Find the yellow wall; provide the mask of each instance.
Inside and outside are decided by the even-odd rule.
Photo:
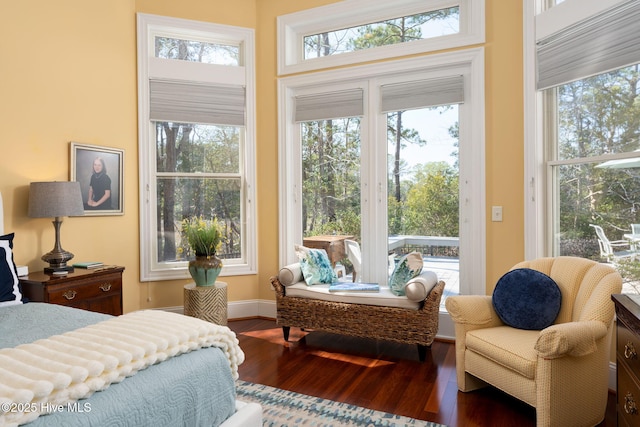
[[[524,162],[523,55],[522,2],[507,2],[496,0],[488,0],[486,10],[485,79],[486,157],[487,276],[486,283],[488,292],[491,293],[497,280],[516,263],[524,259]],[[491,209],[493,205],[503,206],[503,222],[491,222]]]
[[[61,245],[82,260],[96,259],[125,266],[126,296],[125,307],[128,311],[137,307],[138,249],[136,83],[135,30],[135,10],[133,1],[34,0],[2,1],[3,22],[0,28],[0,118],[1,179],[0,188],[4,201],[4,225],[7,232],[15,232],[15,259],[18,264],[27,264],[31,270],[41,270],[45,265],[39,257],[54,247],[54,234],[50,219],[32,219],[27,217],[28,185],[33,181],[69,180],[69,141],[125,149],[125,216],[65,218],[61,231]]]
[[[235,0],[231,2],[216,0],[91,0],[2,0],[3,15],[12,17],[0,26],[0,56],[2,63],[0,78],[0,169],[2,173],[0,187],[5,203],[5,231],[16,231],[15,257],[17,264],[27,264],[32,271],[45,267],[39,256],[53,248],[53,227],[48,219],[27,218],[28,184],[34,180],[69,180],[69,141],[125,149],[124,216],[66,218],[62,228],[62,246],[76,255],[76,260],[98,260],[124,266],[124,310],[129,311],[142,308],[182,305],[182,287],[187,280],[144,283],[139,282],[136,62],[136,12],[178,17],[252,28],[256,29],[257,91],[258,275],[223,278],[229,283],[229,300],[274,299],[267,279],[278,270],[277,128],[276,91],[276,16],[330,3],[336,0]],[[486,87],[487,285],[489,291],[502,273],[523,258],[523,189],[522,4],[487,0]],[[503,205],[504,222],[490,222],[490,205]]]

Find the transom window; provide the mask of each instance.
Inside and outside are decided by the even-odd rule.
[[[159,58],[181,60],[211,64],[230,65],[235,66],[239,65],[240,53],[240,48],[238,45],[218,44],[212,42],[157,36],[155,39],[155,56]]]
[[[373,2],[369,0],[349,0],[285,15],[278,17],[278,73],[281,75],[377,60],[471,45],[484,42],[484,0],[397,0],[385,2]]]
[[[324,32],[304,37],[304,58],[308,59],[350,52],[382,46],[398,44],[418,40],[458,33],[460,13],[459,6],[422,13],[410,15],[333,31]]]

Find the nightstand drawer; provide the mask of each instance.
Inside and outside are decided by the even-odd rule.
[[[628,329],[624,322],[618,319],[617,324],[617,352],[618,358],[625,361],[633,372],[640,372],[640,337]]]
[[[55,290],[51,290],[49,294],[49,302],[56,304],[68,304],[76,300],[83,300],[106,297],[112,295],[121,295],[122,287],[121,279],[113,278],[109,280],[104,279],[94,283],[86,284],[81,284],[61,287]]]
[[[626,424],[630,426],[640,426],[640,388],[634,379],[635,378],[624,363],[619,361],[617,368],[617,400],[618,416],[623,418]]]

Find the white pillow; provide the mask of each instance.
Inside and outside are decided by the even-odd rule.
[[[417,302],[425,300],[428,295],[438,282],[437,275],[431,271],[423,271],[421,275],[410,280],[407,283],[404,290],[406,296],[410,301]]]
[[[289,286],[293,284],[297,283],[303,280],[303,277],[301,268],[300,263],[293,263],[295,264],[290,264],[280,269],[278,276],[280,283],[285,286]]]

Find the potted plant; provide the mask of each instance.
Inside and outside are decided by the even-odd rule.
[[[195,259],[189,261],[189,271],[197,286],[214,286],[217,278],[222,268],[222,261],[215,255],[221,243],[223,234],[222,229],[216,218],[208,221],[201,216],[186,218],[183,220],[181,229],[183,238],[187,241],[191,249],[195,254]]]

